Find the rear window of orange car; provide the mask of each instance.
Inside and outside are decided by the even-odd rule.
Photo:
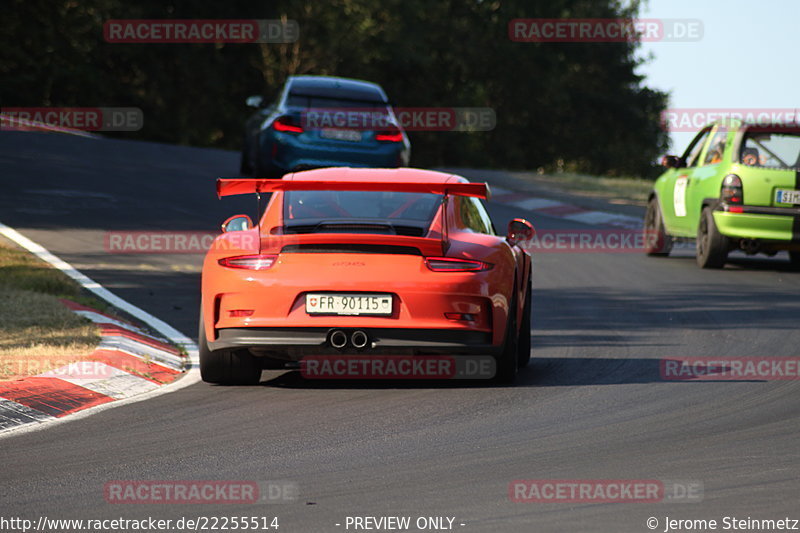
[[[380,233],[424,236],[430,226],[442,201],[442,195],[419,193],[372,191],[287,191],[284,195],[284,225],[288,233],[335,232],[362,233]]]

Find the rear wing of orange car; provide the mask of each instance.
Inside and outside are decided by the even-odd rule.
[[[316,190],[339,191],[374,191],[397,192],[422,193],[476,197],[489,200],[490,196],[490,189],[488,183],[442,183],[418,181],[346,180],[285,180],[246,178],[218,178],[217,183],[217,193],[219,197],[244,194],[253,194],[270,193],[278,191],[303,191]]]
[[[488,200],[491,193],[488,183],[438,182],[412,181],[365,180],[283,180],[250,178],[218,178],[217,183],[217,191],[218,197],[246,194],[256,194],[259,200],[258,212],[261,213],[260,204],[261,194],[279,191],[310,191],[314,190],[335,191],[363,191],[425,193],[442,195],[444,200],[449,195],[475,197]],[[442,207],[444,211],[440,243],[444,254],[449,247],[449,238],[447,224],[447,202],[443,202]],[[262,248],[259,239],[259,253]]]

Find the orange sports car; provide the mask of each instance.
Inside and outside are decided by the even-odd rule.
[[[252,385],[260,380],[261,370],[279,361],[288,368],[307,357],[390,356],[410,357],[476,355],[494,357],[497,381],[509,383],[530,359],[531,257],[519,244],[532,238],[535,229],[524,219],[511,220],[506,236],[498,236],[480,199],[488,199],[490,189],[486,183],[471,183],[457,175],[417,169],[373,169],[327,168],[289,174],[280,179],[221,178],[217,182],[217,195],[270,194],[268,203],[256,225],[246,214],[229,217],[206,255],[203,268],[199,340],[200,371],[204,382]]]

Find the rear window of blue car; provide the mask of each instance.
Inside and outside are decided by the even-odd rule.
[[[759,132],[747,132],[741,146],[740,160],[744,165],[776,169],[800,170],[800,134],[780,132]]]
[[[371,100],[342,99],[317,96],[311,96],[299,94],[289,94],[286,104],[290,107],[308,109],[347,108],[380,109],[387,109],[387,104],[382,102]]]
[[[425,236],[441,203],[442,196],[434,194],[376,191],[287,191],[284,196],[284,224],[287,233],[329,233],[333,232],[352,233],[374,233]]]

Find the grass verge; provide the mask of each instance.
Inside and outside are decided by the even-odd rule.
[[[64,274],[26,251],[0,241],[0,380],[8,380],[41,373],[81,359],[92,352],[100,341],[99,331],[91,322],[69,310],[58,299],[66,298],[105,312],[109,312],[109,306],[103,301],[83,294],[81,287]]]
[[[652,191],[654,180],[633,177],[627,178],[615,178],[591,176],[564,172],[556,174],[547,174],[527,173],[523,178],[533,181],[540,185],[559,191],[577,195],[608,199],[615,203],[635,205],[646,205],[648,194]]]

